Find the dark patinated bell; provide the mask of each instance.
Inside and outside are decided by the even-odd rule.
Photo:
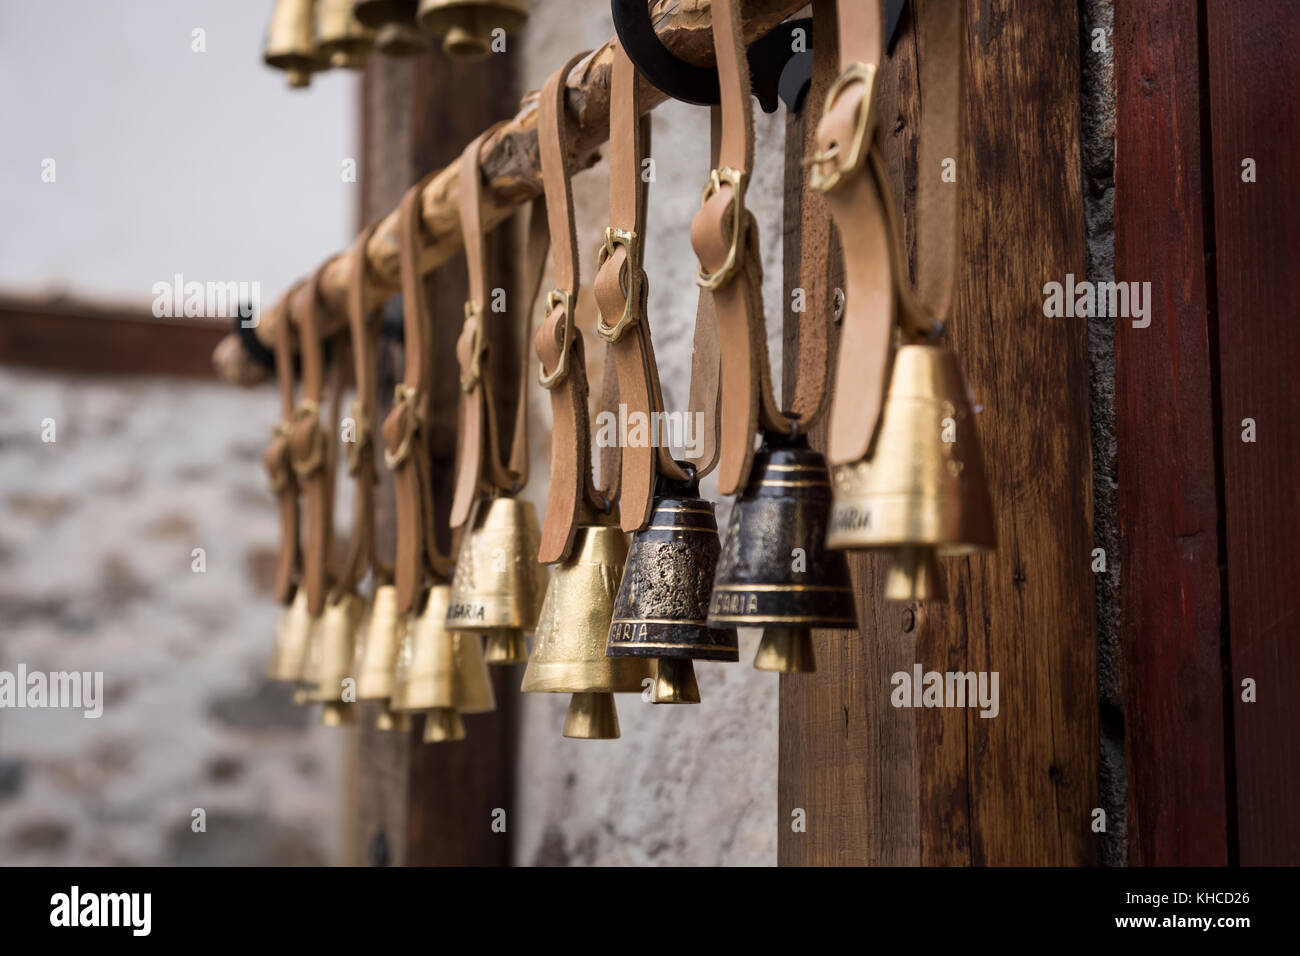
[[[615,604],[606,653],[611,657],[659,658],[654,698],[655,703],[699,703],[699,693],[691,660],[738,661],[738,646],[734,625],[712,626],[707,621],[709,602],[720,546],[712,503],[699,497],[697,483],[676,484],[661,477],[649,524],[635,534]]]
[[[708,614],[710,627],[757,627],[766,629],[754,666],[760,669],[793,673],[815,670],[810,632],[814,628],[857,628],[857,619],[849,573],[844,554],[826,548],[825,538],[830,505],[830,479],[824,456],[808,447],[804,438],[767,436],[755,457],[746,489],[736,500],[725,531]]]

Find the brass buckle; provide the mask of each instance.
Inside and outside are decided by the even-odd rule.
[[[821,166],[839,158],[842,152],[839,144],[824,152],[810,157],[804,163],[811,167],[808,185],[823,192],[829,192],[839,187],[847,177],[862,167],[870,142],[869,134],[874,124],[875,114],[873,109],[875,65],[858,62],[851,65],[838,76],[828,91],[823,114],[829,113],[838,96],[852,83],[861,82],[866,88],[857,109],[854,134],[846,157],[827,174],[822,173]]]
[[[603,267],[619,245],[623,246],[626,252],[625,265],[619,276],[620,288],[625,297],[625,305],[621,316],[614,325],[607,325],[602,314],[597,320],[597,333],[610,344],[617,343],[638,319],[640,292],[640,280],[636,252],[637,234],[633,231],[609,227],[605,230],[605,241],[599,252],[599,265]]]
[[[544,389],[552,390],[562,383],[569,371],[569,356],[574,339],[575,327],[573,312],[574,296],[571,291],[555,289],[547,293],[547,315],[554,311],[557,305],[563,305],[564,319],[562,329],[561,352],[555,369],[548,374],[543,363],[539,365],[539,383]]]
[[[739,242],[744,214],[743,194],[746,172],[728,167],[720,167],[711,171],[709,184],[703,189],[702,206],[725,184],[731,185],[733,192],[730,206],[732,210],[732,224],[729,250],[723,265],[715,272],[709,273],[702,263],[697,263],[697,283],[700,287],[713,291],[729,282],[739,267]]]
[[[482,371],[482,360],[486,347],[483,326],[481,319],[481,305],[471,300],[464,303],[464,319],[467,324],[471,319],[475,319],[474,337],[469,367],[461,370],[460,381],[462,391],[471,392],[481,379]]]
[[[393,408],[400,410],[404,433],[396,451],[391,451],[385,446],[384,453],[385,464],[391,470],[396,470],[409,456],[416,429],[414,420],[415,412],[415,405],[418,395],[414,388],[404,383],[398,383],[394,390]]]
[[[290,425],[304,419],[315,419],[311,449],[306,458],[300,461],[294,457],[290,446],[288,457],[293,470],[299,477],[309,475],[323,464],[325,448],[325,437],[324,430],[319,418],[320,409],[317,403],[310,400],[302,400],[294,409],[291,416]]]

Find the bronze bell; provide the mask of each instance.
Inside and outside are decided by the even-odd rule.
[[[363,68],[366,55],[374,48],[375,32],[361,24],[354,15],[352,0],[317,0],[316,31],[316,42],[318,50],[335,68],[358,69]]]
[[[301,681],[310,646],[313,619],[309,611],[306,590],[298,588],[291,603],[282,613],[275,654],[268,669],[268,677],[275,681],[295,683]]]
[[[661,476],[648,525],[634,534],[629,557],[615,603],[607,647],[607,656],[658,658],[654,697],[655,703],[698,703],[700,699],[692,660],[738,661],[738,645],[734,626],[710,627],[706,619],[720,547],[713,504],[699,497],[697,482],[684,485],[673,483]]]
[[[314,0],[276,0],[268,30],[263,59],[271,67],[286,71],[290,87],[299,88],[309,86],[311,73],[325,69],[330,65],[315,44]]]
[[[356,658],[357,700],[383,700],[384,706],[377,721],[378,729],[404,731],[411,727],[409,716],[392,710],[389,702],[393,692],[397,658],[407,623],[406,617],[398,612],[396,587],[385,584],[376,587],[369,618],[357,647]]]
[[[444,36],[444,50],[451,56],[470,59],[479,59],[491,53],[492,31],[500,27],[508,34],[518,33],[528,18],[526,0],[421,0],[417,16],[420,28],[432,36]]]
[[[390,23],[394,23],[414,26],[418,0],[353,0],[353,15],[362,25],[376,30]]]
[[[943,597],[935,555],[961,555],[996,547],[996,536],[992,508],[966,384],[954,355],[947,349],[931,344],[902,345],[895,354],[888,389],[871,449],[862,461],[835,467],[832,511],[827,544],[836,549],[892,549],[895,557],[886,581],[885,596],[893,600],[923,600]]]
[[[814,628],[857,628],[857,619],[847,562],[842,554],[825,548],[825,534],[830,505],[830,482],[825,459],[801,437],[768,436],[755,456],[746,488],[735,501],[724,536],[707,619],[711,626],[760,627],[765,629],[754,663],[756,668],[791,673],[815,670],[810,630]]]
[[[310,685],[308,700],[323,704],[322,721],[327,727],[352,723],[355,719],[355,707],[344,695],[344,681],[354,678],[355,642],[364,611],[362,599],[355,595],[347,595],[327,605],[315,630],[314,651],[305,681]]]
[[[641,691],[643,680],[654,677],[653,660],[636,657],[606,657],[606,647],[614,603],[627,555],[627,538],[618,527],[586,525],[577,527],[570,556],[556,567],[549,581],[536,630],[534,645],[520,688],[525,692],[556,692],[573,694],[562,734],[568,738],[611,739],[620,736],[612,693]]]
[[[535,628],[545,588],[545,571],[536,559],[541,536],[533,504],[513,497],[500,497],[479,501],[463,541],[453,577],[447,627],[481,634],[485,641],[485,657],[489,664],[522,663],[528,659],[524,634]]]

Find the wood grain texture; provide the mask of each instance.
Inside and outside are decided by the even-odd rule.
[[[1300,373],[1300,195],[1295,182],[1300,163],[1300,20],[1293,2],[1269,0],[1242,3],[1206,0],[1206,28],[1214,185],[1214,248],[1217,278],[1217,309],[1230,646],[1229,688],[1233,705],[1239,862],[1244,865],[1300,863],[1300,589],[1295,586],[1296,548],[1300,538]],[[1241,701],[1241,682],[1250,677],[1259,684],[1256,704]],[[1257,163],[1256,183],[1242,181],[1242,163],[1249,157]],[[1256,422],[1256,442],[1242,442],[1243,419]]]
[[[1136,329],[1128,318],[1115,319],[1121,594],[1121,643],[1128,781],[1129,862],[1135,865],[1225,865],[1229,858],[1225,760],[1218,519],[1203,198],[1208,172],[1201,169],[1202,152],[1197,12],[1194,6],[1172,0],[1119,0],[1115,12],[1117,128],[1115,248],[1117,281],[1151,283],[1150,327]]]

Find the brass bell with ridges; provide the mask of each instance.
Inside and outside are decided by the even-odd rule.
[[[526,0],[421,0],[417,16],[421,29],[432,36],[444,36],[444,49],[449,55],[462,58],[477,59],[487,56],[491,51],[493,30],[503,29],[506,34],[515,34],[522,28],[528,17]]]
[[[569,557],[558,565],[550,577],[538,622],[532,651],[521,685],[521,691],[569,693],[573,695],[564,727],[564,736],[586,739],[611,739],[619,736],[613,693],[640,692],[647,677],[653,681],[655,670],[652,659],[636,657],[607,657],[606,648],[613,608],[628,551],[626,537],[617,526],[583,525],[577,527]]]
[[[836,549],[892,549],[895,558],[886,581],[885,596],[894,600],[922,600],[938,598],[943,594],[935,556],[968,554],[996,547],[996,533],[981,451],[966,383],[953,353],[933,344],[908,344],[897,349],[881,414],[867,457],[853,464],[836,466],[833,475],[833,500],[827,543]]]
[[[436,585],[429,592],[423,609],[405,630],[395,669],[394,689],[389,706],[394,711],[427,711],[426,722],[447,728],[442,740],[464,739],[464,728],[455,707],[455,675],[452,640],[444,624],[449,590],[445,585]]]
[[[699,693],[691,660],[737,662],[738,646],[734,627],[710,627],[706,619],[720,548],[713,503],[699,497],[697,483],[676,484],[661,476],[648,524],[633,535],[631,549],[614,606],[607,647],[607,656],[658,658],[654,697],[655,703],[699,703]]]
[[[298,588],[292,601],[282,614],[277,636],[277,645],[268,672],[268,677],[275,681],[296,683],[301,680],[309,651],[313,620],[308,607],[306,589]]]
[[[313,665],[309,677],[310,685],[309,700],[323,704],[322,722],[329,726],[352,723],[355,719],[354,695],[347,693],[346,681],[354,680],[355,646],[357,635],[363,619],[364,603],[359,596],[350,593],[328,604],[322,614],[314,646],[320,649],[313,655]]]
[[[299,88],[309,85],[311,73],[328,68],[329,62],[317,47],[315,41],[314,0],[276,0],[268,28],[263,57],[267,65],[286,72],[290,87]]]
[[[453,577],[447,623],[449,628],[482,634],[485,642],[485,657],[489,664],[522,663],[528,659],[524,635],[535,628],[545,589],[545,570],[536,559],[541,535],[534,505],[514,497],[503,496],[479,501],[464,538]]]
[[[317,0],[316,25],[316,45],[321,55],[337,68],[359,69],[364,66],[365,57],[374,47],[375,34],[355,17],[352,0]]]
[[[842,553],[826,549],[825,538],[830,505],[830,480],[824,457],[799,436],[787,437],[767,435],[754,460],[747,486],[735,502],[724,535],[707,618],[711,626],[758,627],[767,629],[755,660],[755,668],[790,673],[814,670],[810,630],[814,628],[857,628],[857,616],[847,563]]]

